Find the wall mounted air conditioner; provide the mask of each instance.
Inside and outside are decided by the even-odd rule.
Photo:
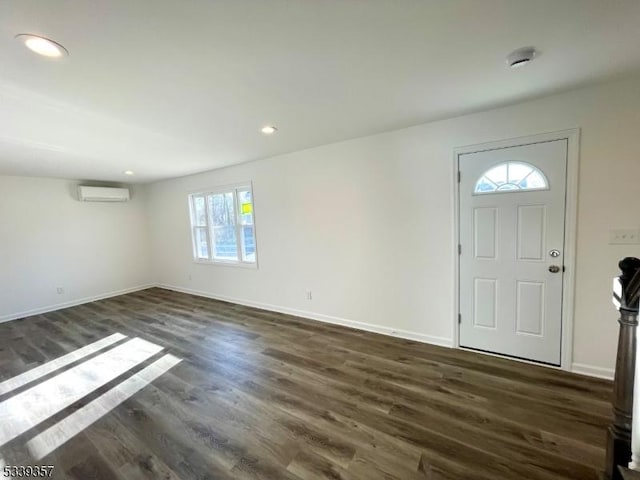
[[[80,201],[91,202],[127,202],[130,198],[130,193],[128,188],[99,187],[89,186],[78,186],[78,198]]]

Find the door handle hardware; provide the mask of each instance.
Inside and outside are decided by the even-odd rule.
[[[548,271],[552,273],[558,273],[560,271],[560,267],[556,265],[552,265],[548,267]]]

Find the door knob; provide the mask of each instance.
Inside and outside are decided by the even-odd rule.
[[[549,255],[554,258],[559,257],[560,255],[560,251],[556,249],[554,249],[549,251]]]
[[[556,265],[552,265],[548,267],[549,272],[554,273],[558,273],[560,271],[560,267]]]

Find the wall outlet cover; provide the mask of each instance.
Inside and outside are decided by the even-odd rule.
[[[640,231],[637,229],[610,229],[610,235],[609,244],[640,244]]]

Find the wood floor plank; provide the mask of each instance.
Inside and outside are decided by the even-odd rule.
[[[611,382],[470,352],[433,346],[156,288],[38,315],[0,325],[0,381],[15,376],[117,332],[132,338],[138,337],[163,347],[163,352],[146,363],[150,364],[163,355],[173,355],[181,361],[141,390],[112,409],[108,409],[89,426],[38,462],[29,457],[28,440],[91,402],[99,402],[102,393],[118,387],[125,378],[143,370],[140,365],[118,379],[0,447],[0,458],[22,464],[55,463],[54,478],[72,479],[183,480],[200,479],[489,480],[596,480],[604,460],[605,431],[610,419]],[[42,378],[51,378],[69,366]],[[17,393],[9,391],[0,402]],[[16,392],[32,388],[28,383]]]

